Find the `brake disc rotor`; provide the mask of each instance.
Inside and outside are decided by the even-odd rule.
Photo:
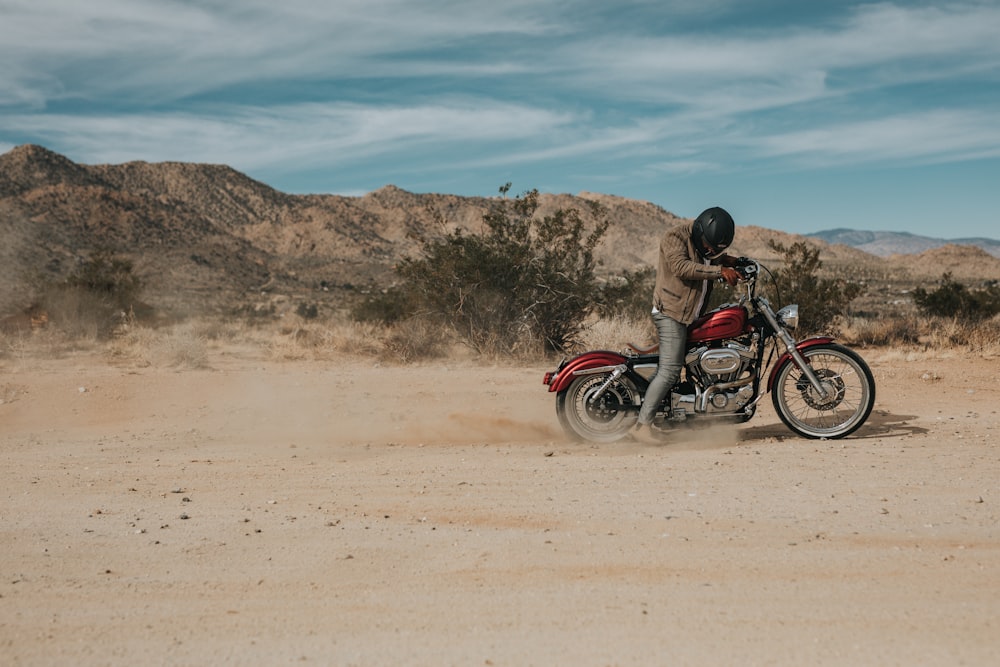
[[[836,407],[843,400],[845,393],[845,384],[840,375],[829,369],[817,369],[814,373],[825,390],[826,399],[820,395],[805,376],[800,377],[796,385],[807,405],[815,410],[830,410]]]

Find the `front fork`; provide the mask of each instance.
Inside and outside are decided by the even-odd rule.
[[[829,399],[829,394],[827,388],[820,380],[797,347],[794,339],[779,322],[770,308],[766,308],[761,311],[784,345],[787,353],[822,399]]]

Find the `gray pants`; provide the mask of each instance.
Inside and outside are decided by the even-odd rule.
[[[687,335],[687,326],[658,312],[653,312],[652,318],[658,332],[659,342],[659,355],[657,371],[651,381],[640,409],[638,420],[640,424],[650,424],[660,403],[678,381],[683,364],[684,351]]]

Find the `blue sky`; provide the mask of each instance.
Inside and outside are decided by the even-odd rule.
[[[712,205],[723,205],[742,223],[804,233],[839,227],[913,232],[942,238],[1000,235],[1000,2],[807,2],[800,0],[652,0],[646,1],[492,0],[0,0],[0,151],[35,142],[85,164],[167,160],[227,164],[287,193],[363,194],[390,183],[415,192],[492,195],[508,180],[515,191],[598,192],[648,200],[687,218]]]

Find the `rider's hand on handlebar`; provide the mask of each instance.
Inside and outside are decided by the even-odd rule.
[[[721,270],[721,278],[731,286],[735,286],[739,281],[741,277],[740,273],[734,269],[729,267],[723,267]]]

